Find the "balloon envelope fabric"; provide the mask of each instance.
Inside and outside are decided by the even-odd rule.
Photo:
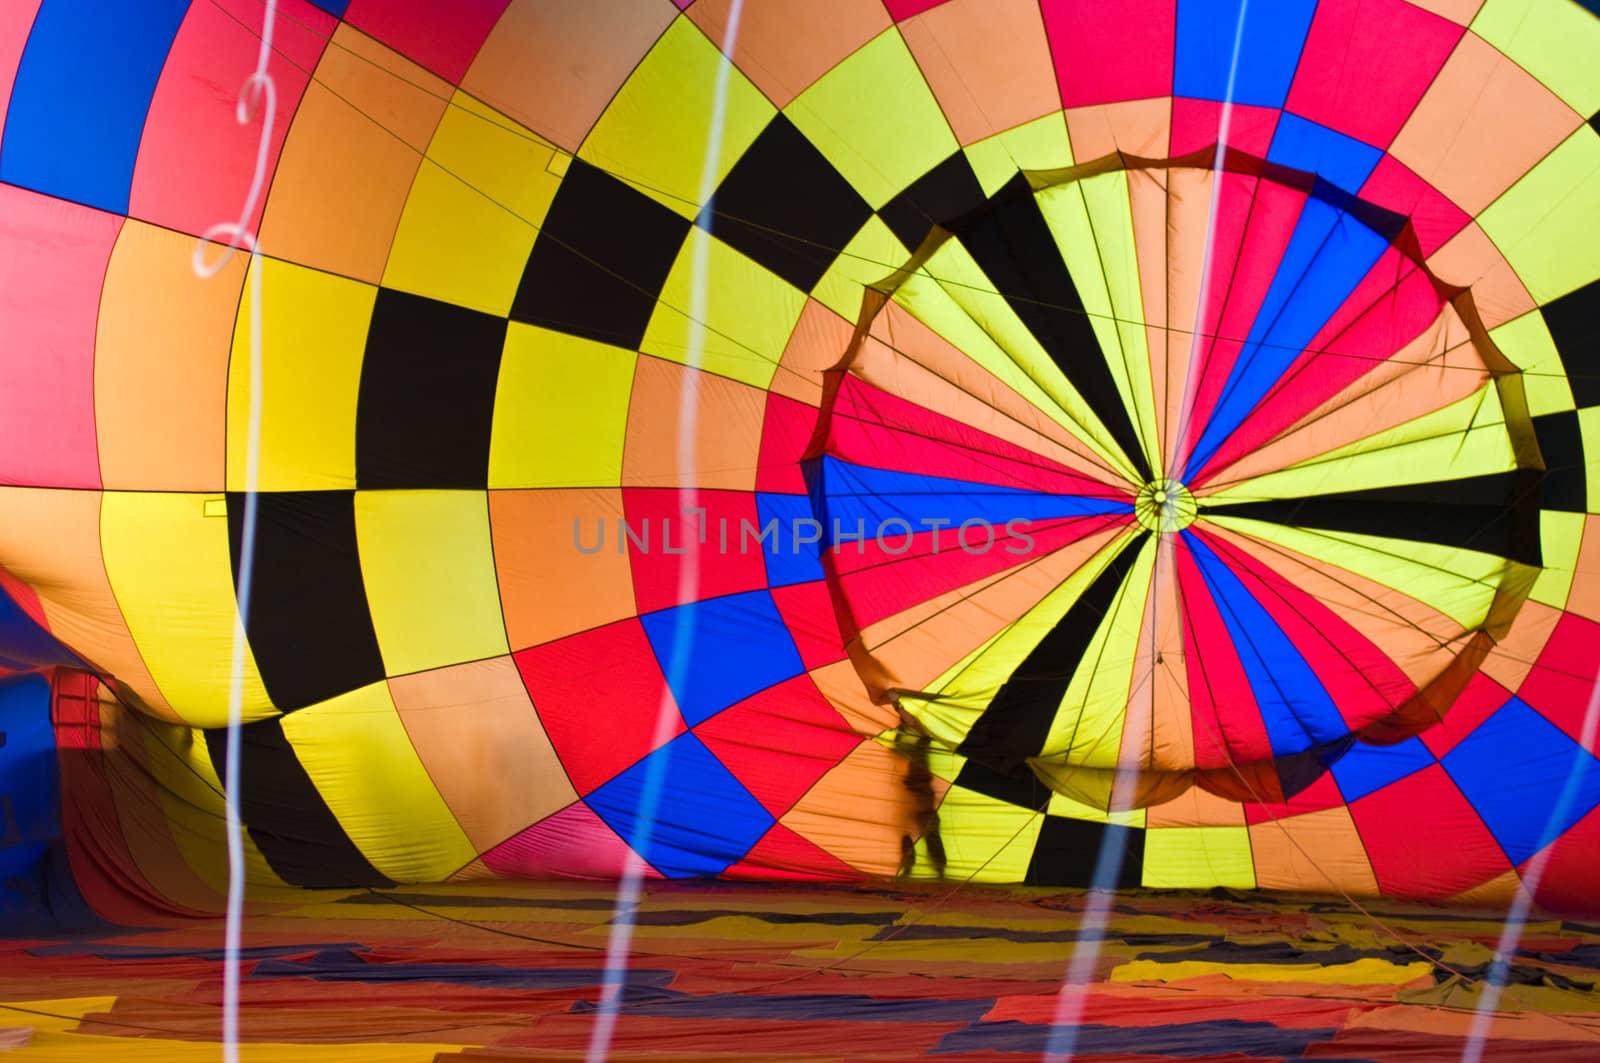
[[[252,199],[262,112],[240,125],[228,90],[253,69],[265,22],[257,0],[25,0],[0,14],[0,288],[7,338],[0,355],[0,656],[8,670],[49,672],[71,866],[99,911],[213,910],[227,877],[220,772],[234,684],[243,706],[240,794],[252,891],[620,872],[633,853],[660,877],[826,880],[898,875],[1053,885],[1223,886],[1505,901],[1531,882],[1546,905],[1590,908],[1600,832],[1593,645],[1600,618],[1600,533],[1588,488],[1600,304],[1600,20],[1566,0],[1136,0],[1000,0],[280,2],[268,62],[275,103]],[[196,240],[243,204],[260,254],[212,247],[216,276],[195,274]],[[242,667],[232,639],[249,577]]]

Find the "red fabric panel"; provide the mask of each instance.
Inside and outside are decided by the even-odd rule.
[[[1269,1023],[1287,1029],[1315,1029],[1341,1026],[1353,1010],[1370,1010],[1383,1005],[1376,1002],[1355,1004],[1349,1001],[1282,998],[1235,999],[1224,996],[1172,994],[1161,1008],[1151,1008],[1149,998],[1141,993],[1083,993],[1078,1022],[1132,1028],[1224,1020]],[[1012,1021],[1052,1024],[1059,1001],[1059,994],[1008,996],[997,1001],[995,1008],[983,1017],[985,1022]]]
[[[1415,686],[1389,657],[1331,609],[1265,564],[1215,537],[1201,532],[1201,537],[1225,561],[1299,651],[1352,731],[1390,714],[1415,692]]]
[[[780,823],[773,826],[741,861],[722,873],[730,879],[781,881],[855,881],[862,877],[861,873]],[[808,983],[806,992],[816,992],[816,986]],[[684,989],[675,979],[674,988]]]
[[[813,433],[818,413],[817,408],[770,391],[766,398],[766,406],[755,486],[756,491],[792,494],[806,494],[807,488],[800,464]]]
[[[628,488],[623,490],[625,520],[636,534],[642,535],[648,522],[649,548],[627,546],[638,612],[648,613],[693,601],[762,588],[768,584],[763,549],[751,535],[746,552],[741,552],[741,527],[761,527],[755,497],[747,491],[694,490],[694,505],[705,509],[703,526],[698,515],[683,513],[684,494],[675,488]],[[698,567],[695,585],[687,600],[679,586],[682,569],[692,555]]]
[[[829,453],[839,458],[876,468],[892,469],[1004,487],[1036,490],[1057,494],[1131,500],[1124,485],[1113,486],[1063,464],[885,392],[854,377],[847,377],[840,387],[829,427]]]
[[[802,674],[758,693],[716,714],[695,728],[695,733],[775,819],[782,816],[818,780],[861,741],[818,689],[809,674]]]
[[[1585,714],[1595,689],[1593,673],[1596,646],[1600,644],[1600,625],[1574,613],[1565,613],[1557,623],[1534,666],[1517,692],[1519,697],[1564,731],[1575,741],[1581,741]],[[1585,748],[1600,756],[1600,737]]]
[[[1447,897],[1493,879],[1510,868],[1502,849],[1441,766],[1436,763],[1351,803],[1350,810],[1372,864],[1381,892],[1428,898]]]
[[[653,751],[652,741],[660,700],[672,697],[648,639],[638,619],[629,619],[522,651],[513,655],[543,725],[579,793],[586,794]],[[669,739],[684,731],[683,720],[673,705],[673,725]]]
[[[7,571],[4,567],[0,567],[0,594],[4,594],[17,604],[24,614],[46,631],[51,630],[41,603],[35,590]]]
[[[1113,4],[1098,0],[1041,0],[1041,8],[1060,87],[1062,106],[1066,108],[1172,95],[1177,0],[1125,0]]]
[[[94,356],[99,302],[107,264],[123,221],[119,217],[8,185],[0,185],[0,316],[5,332],[0,360],[0,484],[74,488],[100,488],[94,413]]]
[[[453,84],[459,83],[510,0],[455,0],[443,5],[434,0],[352,0],[343,19]]]
[[[884,0],[884,6],[895,21],[903,21],[932,8],[939,6],[947,0]]]
[[[1033,561],[1078,540],[1131,520],[1127,515],[1072,517],[1061,521],[1035,522],[1025,530],[1034,542],[1029,550],[1025,540],[1008,538],[1003,526],[994,528],[994,547],[980,553],[984,540],[981,528],[968,533],[972,552],[963,549],[957,528],[918,533],[910,538],[910,547],[898,556],[886,550],[884,539],[842,544],[832,556],[840,587],[858,629],[976,580]],[[894,536],[887,543],[897,550],[906,540]],[[1013,545],[1020,553],[1009,552]]]
[[[1548,848],[1545,867],[1535,896],[1539,904],[1548,910],[1559,913],[1568,912],[1581,915],[1593,914],[1595,907],[1595,883],[1600,880],[1600,806],[1562,833]],[[1524,876],[1537,855],[1521,866]],[[1525,941],[1522,948],[1530,947]]]
[[[1424,731],[1419,737],[1436,758],[1442,758],[1485,720],[1505,705],[1512,695],[1503,686],[1480,671],[1474,675],[1440,722]]]
[[[1269,759],[1272,755],[1270,741],[1246,675],[1215,602],[1188,548],[1184,545],[1175,551],[1184,616],[1184,649],[1191,706],[1196,766],[1202,769],[1227,768],[1231,761],[1239,763]]]
[[[1277,802],[1264,802],[1248,801],[1243,804],[1247,824],[1265,823],[1301,814],[1334,808],[1344,804],[1345,800],[1332,773],[1327,771],[1309,787],[1285,801]]]
[[[1388,148],[1464,32],[1463,27],[1404,0],[1321,0],[1317,7],[1286,104],[1290,111],[1380,148]]]
[[[825,581],[816,581],[772,588],[770,593],[807,669],[813,669],[842,660],[847,656],[844,647],[845,640],[839,629],[832,598]]]
[[[254,173],[261,126],[259,116],[246,126],[235,121],[236,91],[256,67],[264,9],[258,0],[220,0],[191,6],[174,41],[150,104],[131,187],[129,215],[196,235],[221,222],[237,221]],[[246,224],[257,231],[274,168],[293,116],[337,20],[303,0],[284,0],[276,22],[269,71],[275,83],[277,112],[266,160],[266,176],[259,202]],[[203,146],[204,165],[197,164],[196,146]]]

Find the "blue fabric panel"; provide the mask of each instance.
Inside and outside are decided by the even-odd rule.
[[[1174,95],[1218,101],[1228,100],[1229,67],[1234,67],[1233,103],[1280,108],[1288,96],[1317,0],[1251,0],[1247,10],[1236,65],[1233,54],[1242,0],[1178,0],[1174,76]]]
[[[1186,469],[1186,475],[1203,469],[1207,461],[1249,414],[1361,282],[1389,245],[1386,240],[1350,215],[1316,198],[1309,198],[1304,207],[1254,323]]]
[[[556,990],[582,989],[601,985],[605,971],[601,968],[516,967],[482,963],[459,964],[370,962],[357,951],[343,948],[320,951],[308,959],[266,959],[256,964],[247,977],[252,979],[301,978],[330,982],[401,984],[406,983],[433,983],[503,989]],[[675,976],[675,971],[629,968],[625,976],[630,986],[665,987]]]
[[[332,15],[342,18],[351,0],[310,0],[315,6]]]
[[[742,858],[776,821],[695,735],[686,732],[586,796],[585,802],[656,869],[668,877],[714,876]],[[654,803],[654,815],[646,845],[640,827],[641,801]]]
[[[1015,517],[1038,522],[1072,517],[1132,512],[1132,503],[995,486],[927,475],[878,469],[829,458],[823,462],[822,489],[824,542],[833,543],[835,521],[848,543],[864,525],[867,537],[873,539],[884,521],[896,518],[909,522],[915,533],[932,529],[924,521],[944,522],[944,526],[957,527],[966,520],[982,520],[995,527],[997,539],[1003,536],[1004,524]],[[887,537],[897,543],[903,541],[904,530],[898,523],[887,528]]]
[[[800,542],[801,532],[809,539],[808,527],[797,522],[814,519],[809,496],[762,493],[757,495],[758,518],[762,528],[775,520],[777,524],[774,534],[764,539],[759,548],[764,552],[769,586],[782,586],[824,579],[825,573],[820,561],[820,542]],[[756,549],[756,544],[752,541],[750,547]]]
[[[1332,771],[1346,802],[1352,802],[1434,763],[1434,756],[1417,737],[1392,746],[1375,746],[1358,742],[1333,764]]]
[[[28,886],[61,832],[59,816],[59,773],[53,728],[50,719],[50,684],[42,675],[0,678],[0,823],[0,917],[21,915],[33,907]]]
[[[54,665],[62,665],[87,668],[83,661],[59,643],[53,636],[38,625],[4,590],[0,588],[0,665],[19,671]]]
[[[127,212],[131,181],[149,104],[172,43],[189,6],[189,0],[44,0],[20,61],[0,147],[0,180],[121,215]]]
[[[997,1003],[994,998],[963,998],[959,999],[878,997],[861,994],[750,994],[730,993],[698,995],[667,989],[645,988],[627,990],[622,999],[628,1015],[691,1018],[769,1019],[805,1022],[846,1021],[927,1023],[932,1022],[976,1022]],[[590,1012],[598,1006],[594,1001],[582,1000],[574,1002],[573,1012]]]
[[[693,727],[723,709],[759,691],[802,673],[805,669],[797,649],[768,591],[757,590],[696,602],[645,615],[640,618],[685,721]]]
[[[1515,865],[1523,863],[1600,804],[1600,762],[1565,733],[1519,699],[1512,699],[1440,760],[1446,770]]]
[[[1279,120],[1266,158],[1271,161],[1317,175],[1350,193],[1357,193],[1384,154],[1380,149],[1336,131],[1284,111]]]
[[[1349,730],[1324,687],[1291,641],[1233,571],[1193,532],[1183,531],[1183,540],[1190,550],[1221,615],[1255,697],[1275,756],[1293,754],[1342,737]]]
[[[1062,1032],[1072,1039],[1073,1055],[1091,1057],[1103,1055],[1169,1057],[1200,1056],[1210,1058],[1260,1056],[1275,1060],[1300,1058],[1310,1045],[1329,1040],[1337,1033],[1336,1029],[1284,1028],[1265,1022],[1227,1019],[1159,1026],[1124,1027],[1085,1023]],[[943,1038],[930,1054],[1005,1052],[1039,1056],[1051,1047],[1053,1025],[1005,1021],[981,1023],[951,1032]]]

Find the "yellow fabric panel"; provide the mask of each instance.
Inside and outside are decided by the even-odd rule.
[[[227,724],[237,615],[227,520],[204,515],[204,497],[190,494],[108,492],[101,497],[101,547],[111,587],[153,680],[173,708],[192,726],[213,727]],[[242,713],[247,722],[275,714],[247,645],[243,657]]]
[[[958,239],[946,241],[928,260],[924,271],[914,275],[901,285],[895,299],[966,354],[1044,410],[1105,461],[1133,481],[1139,479],[1092,406],[1083,399]]]
[[[865,287],[885,280],[896,270],[904,266],[916,249],[905,249],[888,227],[877,215],[872,215],[812,289],[811,296],[851,323],[857,322],[860,318]]]
[[[715,86],[723,59],[716,46],[688,18],[677,18],[616,94],[580,148],[578,156],[599,168],[636,183],[639,189],[685,217],[696,217],[715,104]],[[714,168],[714,188],[763,129],[777,110],[731,62],[728,71],[721,149]]]
[[[110,1059],[122,1063],[213,1063],[221,1056],[218,1043],[202,1040],[172,1040],[151,1036],[104,1036],[65,1032],[39,1032],[22,1048],[11,1050],[6,1063],[97,1063]],[[341,1044],[243,1042],[238,1045],[240,1063],[432,1063],[437,1058],[451,1058],[467,1046],[459,1044],[385,1043],[368,1042]],[[33,1016],[22,1016],[29,1021],[17,1025],[35,1025]]]
[[[1543,0],[1487,0],[1471,23],[1470,28],[1541,81],[1584,117],[1600,109],[1600,66],[1594,59],[1600,52],[1600,21],[1576,3],[1548,3]]]
[[[346,489],[355,487],[355,425],[362,359],[377,288],[367,284],[264,257],[251,268],[262,270],[262,384],[259,489],[265,491]],[[250,283],[247,279],[235,327],[228,385],[227,480],[230,490],[245,490],[250,390]]]
[[[1535,300],[1542,304],[1585,285],[1600,275],[1600,264],[1594,249],[1600,242],[1600,139],[1584,124],[1478,216],[1479,224],[1505,257]],[[1590,67],[1600,68],[1591,58]]]
[[[805,294],[734,249],[696,227],[680,249],[640,345],[640,351],[682,364],[689,364],[695,245],[705,241],[703,344],[698,368],[764,389],[769,385],[790,335],[805,305]]]
[[[1162,962],[1151,960],[1137,960],[1113,968],[1110,980],[1126,982],[1151,981],[1172,982],[1221,974],[1234,981],[1243,981],[1369,985],[1403,985],[1431,976],[1433,965],[1421,960],[1405,964],[1396,964],[1375,958],[1363,958],[1352,962],[1325,966],[1318,964],[1241,964],[1199,961]]]
[[[508,327],[496,390],[489,463],[490,488],[614,486],[620,483],[630,391],[638,356],[635,352],[550,330],[512,322]]]
[[[509,312],[534,240],[561,179],[555,147],[459,90],[442,118],[412,186],[385,269],[384,285],[501,316]]]
[[[1585,514],[1546,510],[1540,513],[1540,544],[1544,564],[1530,593],[1532,599],[1559,609],[1565,608],[1575,573],[1585,522]],[[1589,476],[1592,481],[1596,475],[1591,464]]]
[[[282,729],[296,756],[348,836],[375,868],[396,882],[441,882],[478,854],[438,792],[415,751],[386,684],[378,682],[283,717]]]
[[[1149,888],[1206,888],[1217,885],[1240,888],[1254,888],[1256,883],[1248,827],[1180,827],[1151,829],[1146,832],[1142,881],[1142,885]]]
[[[109,1012],[118,1000],[116,996],[100,996],[37,1000],[12,1000],[4,1002],[30,1010],[25,1012],[8,1010],[0,1003],[0,1028],[23,1026],[31,1027],[37,1032],[66,1032],[77,1026],[82,1018],[92,1013]]]
[[[1141,653],[1149,653],[1139,642],[1155,561],[1157,540],[1153,536],[1146,541],[1126,578],[1120,583],[1107,617],[1102,619],[1064,693],[1042,750],[1044,757],[1067,764],[1117,768],[1135,667]]]
[[[947,862],[944,878],[956,881],[968,880],[978,876],[996,882],[1023,882],[1044,820],[1042,814],[954,785],[947,792],[939,807],[940,836],[944,844]],[[927,858],[926,840],[918,844],[918,859],[910,878],[935,878],[935,870]]]
[[[940,676],[929,689],[939,693],[938,700],[925,700],[904,694],[901,701],[914,707],[915,718],[935,737],[953,747],[958,744],[1020,662],[1058,622],[1126,544],[1129,532],[1114,537],[1099,552],[1019,619],[980,645]]]
[[[1155,417],[1155,404],[1140,277],[1126,173],[1119,171],[1040,192],[1037,200],[1065,260],[1099,342],[1099,352],[1083,352],[1083,357],[1101,356],[1109,368],[1125,407],[1132,411],[1146,460],[1153,470],[1162,466]]]
[[[369,606],[387,674],[392,676],[509,653],[495,576],[486,493],[467,491],[380,491],[356,493],[354,505],[358,545]]]
[[[1523,371],[1523,384],[1530,415],[1535,416],[1572,409],[1574,401],[1563,363],[1541,314],[1537,312],[1528,312],[1490,331],[1489,335],[1501,352]]]
[[[1102,823],[1112,823],[1143,828],[1148,820],[1146,808],[1125,809],[1112,812],[1083,802],[1063,793],[1052,793],[1046,810],[1049,815]]]
[[[829,71],[785,108],[786,115],[852,185],[875,210],[885,204],[910,183],[960,148],[941,108],[897,29],[890,27]]]
[[[228,873],[221,764],[213,765],[205,740],[192,731],[153,722],[145,727],[145,749],[149,770],[158,783],[158,791],[171,834],[182,857],[198,878],[222,897],[227,893]],[[271,891],[278,888],[292,895],[293,891],[279,878],[256,847],[248,832],[244,832],[245,880],[252,900],[277,899]]]
[[[1237,502],[1261,499],[1311,497],[1332,491],[1348,491],[1457,478],[1508,471],[1516,467],[1515,455],[1494,384],[1487,384],[1476,393],[1389,430],[1376,433],[1286,469],[1252,478],[1208,495],[1208,501]]]
[[[1064,114],[1055,112],[969,145],[964,150],[985,194],[992,195],[1002,187],[1020,170],[1048,170],[1073,166],[1074,160]]]
[[[1310,528],[1299,529],[1268,522],[1210,514],[1206,519],[1225,529],[1286,548],[1337,568],[1345,569],[1394,590],[1394,595],[1420,601],[1469,629],[1484,623],[1497,586],[1507,574],[1527,567],[1488,554],[1418,541],[1398,541],[1377,536]]]

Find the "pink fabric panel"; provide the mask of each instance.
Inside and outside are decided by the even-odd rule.
[[[1190,366],[1196,384],[1187,418],[1183,452],[1186,456],[1200,437],[1274,277],[1299,218],[1306,194],[1269,181],[1225,173],[1214,230],[1211,236],[1209,278],[1198,365]]]
[[[1252,450],[1270,440],[1339,391],[1383,364],[1437,319],[1443,305],[1427,273],[1392,247],[1386,251],[1351,295],[1252,412],[1216,453],[1205,469],[1192,476],[1196,487]]]
[[[1172,95],[1177,0],[1122,0],[1116,4],[1099,0],[1042,0],[1041,8],[1060,86],[1062,106],[1067,108]]]
[[[1293,112],[1380,148],[1388,148],[1464,32],[1464,28],[1403,0],[1322,0],[1316,11],[1286,105]]]
[[[1419,242],[1420,255],[1425,259],[1460,231],[1470,220],[1466,212],[1403,164],[1386,153],[1360,191],[1361,197],[1370,202],[1410,218]]]
[[[448,4],[433,0],[352,0],[343,20],[453,84],[458,84],[510,0],[452,0]]]
[[[1219,102],[1178,97],[1173,100],[1173,110],[1170,155],[1178,157],[1193,151],[1211,146],[1219,141],[1223,105]],[[1229,119],[1228,142],[1232,148],[1260,157],[1266,157],[1281,112],[1277,109],[1236,103],[1232,107]]]
[[[0,484],[98,488],[100,484],[94,413],[94,355],[99,301],[107,263],[123,221],[119,217],[7,185],[0,185],[0,320],[6,323],[0,358]]]
[[[0,6],[0,130],[3,130],[10,95],[19,63],[38,10],[41,0],[9,0]]]
[[[614,878],[625,870],[629,849],[625,842],[588,807],[578,802],[519,833],[483,855],[484,864],[502,877],[531,878],[558,876],[600,879]],[[647,868],[645,877],[658,878],[659,874]]]
[[[151,101],[130,192],[130,216],[198,235],[219,222],[237,221],[255,169],[261,125],[259,116],[246,126],[236,122],[236,93],[256,67],[264,9],[258,0],[220,0],[192,5],[178,33]],[[268,65],[276,86],[277,110],[267,158],[267,184],[310,76],[337,21],[303,0],[284,0],[274,31],[274,53]],[[266,186],[248,224],[258,230]]]

